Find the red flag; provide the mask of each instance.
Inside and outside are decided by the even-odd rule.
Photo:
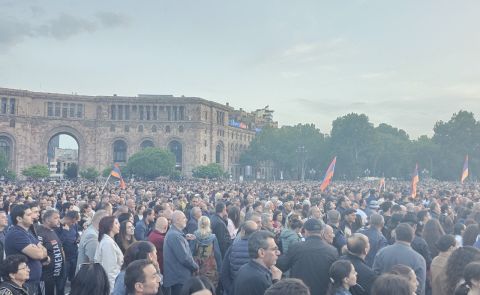
[[[111,172],[111,176],[113,176],[115,178],[119,179],[121,189],[125,189],[126,187],[126,185],[121,175],[121,170],[120,172],[119,164],[117,163],[115,163],[113,167]]]
[[[334,157],[326,172],[324,179],[321,184],[320,187],[320,191],[321,189],[322,193],[329,184],[332,178],[333,178],[336,161],[336,157]]]
[[[468,168],[468,155],[466,155],[463,168],[461,178],[461,182],[463,185],[464,180],[467,178],[469,173]]]
[[[412,179],[411,190],[411,195],[414,199],[416,197],[417,191],[417,184],[419,181],[418,168],[418,164],[416,164]]]

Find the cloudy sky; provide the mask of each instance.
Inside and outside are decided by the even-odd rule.
[[[280,0],[123,1],[104,0],[100,1],[0,0],[0,86],[38,91],[98,95],[166,94],[195,96],[252,110],[269,105],[280,124],[314,123],[325,133],[330,132],[332,119],[351,112],[366,113],[374,124],[384,122],[405,130],[414,138],[424,134],[432,135],[434,122],[447,119],[460,109],[473,111],[480,120],[480,1],[414,0],[391,1],[379,0],[284,1]]]

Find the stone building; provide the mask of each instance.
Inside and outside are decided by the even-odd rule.
[[[10,169],[19,175],[24,168],[37,164],[48,164],[49,151],[59,143],[49,143],[61,134],[68,134],[76,140],[78,145],[78,164],[80,170],[93,167],[100,171],[114,163],[125,163],[131,155],[144,148],[153,146],[167,149],[175,153],[177,169],[184,175],[189,176],[195,166],[218,163],[236,178],[246,170],[239,165],[240,155],[246,149],[258,131],[265,125],[275,125],[270,116],[266,120],[251,119],[252,123],[237,122],[236,111],[232,107],[197,97],[176,97],[169,95],[140,95],[136,97],[112,96],[92,96],[46,93],[0,88],[0,151],[7,155]],[[256,116],[254,112],[244,115],[245,121],[248,117]]]

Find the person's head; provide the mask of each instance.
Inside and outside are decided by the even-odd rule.
[[[131,237],[135,234],[134,233],[135,228],[133,224],[130,220],[126,220],[120,223],[120,236],[125,237]]]
[[[139,260],[135,260],[129,264],[125,271],[125,284],[128,294],[134,294],[153,295],[157,294],[160,283],[160,277],[154,264],[150,260],[144,259]]]
[[[336,210],[329,210],[327,213],[327,220],[329,224],[335,225],[339,223],[340,221],[340,217],[341,217],[340,213]]]
[[[210,221],[209,217],[203,216],[198,220],[198,232],[201,238],[202,237],[208,237],[212,233]]]
[[[172,213],[172,223],[177,229],[182,230],[186,227],[187,220],[185,214],[181,211],[177,210]]]
[[[264,213],[261,215],[262,227],[264,229],[272,229],[273,227],[273,217],[271,213]]]
[[[437,240],[436,245],[437,249],[441,252],[452,252],[455,248],[456,250],[457,242],[454,236],[452,235],[444,235]]]
[[[454,226],[454,233],[452,234],[462,236],[464,231],[465,231],[466,226],[464,225],[466,224],[460,223],[456,223]]]
[[[13,255],[7,256],[3,262],[0,266],[0,273],[3,280],[8,281],[12,281],[22,286],[29,278],[30,270],[27,264],[28,260],[26,256],[21,254],[19,255]]]
[[[10,215],[11,215],[12,222],[14,225],[18,225],[22,227],[26,228],[30,227],[33,223],[32,214],[31,210],[28,206],[20,204],[12,207]]]
[[[120,225],[117,219],[113,216],[106,216],[101,219],[99,225],[99,230],[98,241],[101,241],[104,236],[104,235],[108,235],[112,237],[120,232]]]
[[[308,287],[302,280],[293,278],[288,278],[279,281],[271,286],[265,291],[264,295],[311,295]]]
[[[110,286],[108,277],[102,265],[98,263],[85,263],[87,264],[82,264],[78,272],[74,278],[71,283],[71,290],[70,295],[98,294],[99,295],[110,295]]]
[[[384,224],[384,218],[382,215],[375,213],[373,213],[370,217],[370,226],[374,227],[378,229],[379,229],[383,228]]]
[[[273,221],[277,222],[282,223],[283,219],[283,214],[281,210],[275,210],[273,214]]]
[[[246,221],[250,220],[256,223],[259,229],[262,225],[262,221],[261,214],[257,212],[253,212],[247,217],[246,215]]]
[[[164,217],[158,217],[155,224],[155,229],[158,231],[162,233],[165,233],[167,231],[168,227],[168,220]]]
[[[3,229],[8,226],[8,221],[6,212],[4,210],[0,210],[0,229]]]
[[[274,240],[275,237],[273,233],[263,230],[261,230],[254,233],[249,237],[248,242],[248,249],[250,258],[255,259],[262,264],[263,264],[268,268],[276,264],[277,259],[280,253],[276,244]]]
[[[330,282],[331,280],[330,289],[332,291],[342,287],[348,289],[353,286],[357,284],[357,273],[353,265],[350,261],[346,260],[336,260],[331,266],[329,270]]]
[[[120,224],[124,221],[129,220],[133,222],[134,220],[133,215],[129,212],[124,212],[126,213],[122,213],[118,214],[117,218]]]
[[[343,217],[346,222],[350,224],[354,223],[356,218],[356,210],[352,208],[349,208],[345,210],[344,215]]]
[[[321,236],[321,234],[324,228],[323,222],[317,219],[311,218],[313,219],[308,219],[304,224],[303,226],[305,231],[305,234],[307,237],[312,236]]]
[[[202,216],[202,212],[200,208],[201,207],[193,207],[191,210],[191,216],[196,220],[200,220],[198,219]]]
[[[153,222],[155,218],[155,214],[153,209],[149,208],[147,208],[143,213],[143,219],[147,224]]]
[[[255,232],[259,230],[258,226],[254,221],[250,220],[248,220],[241,225],[241,229],[242,237],[243,239],[247,239]]]
[[[55,209],[48,209],[50,210],[46,210],[43,214],[42,220],[44,225],[49,228],[52,229],[58,227],[60,224],[60,216],[59,212]]]
[[[151,261],[155,264],[157,263],[157,252],[155,246],[151,242],[145,241],[138,241],[131,244],[126,250],[122,267],[122,270],[126,268],[132,261],[143,259],[147,259]]]
[[[468,295],[470,290],[478,292],[479,290],[480,292],[480,262],[472,262],[467,265],[463,273],[463,277],[465,281],[464,283],[457,287],[455,291],[455,295]]]
[[[473,246],[476,241],[478,236],[480,233],[480,229],[479,225],[475,223],[476,224],[471,224],[467,226],[463,234],[462,238],[463,242],[463,246]]]
[[[412,295],[409,282],[407,279],[402,276],[387,273],[378,277],[374,282],[371,288],[371,295],[386,295],[384,294],[393,295]]]
[[[408,266],[401,264],[396,264],[398,265],[394,265],[390,270],[390,273],[393,274],[401,276],[408,280],[411,292],[411,295],[415,293],[417,289],[419,284],[415,273],[413,269]]]
[[[36,202],[30,202],[28,205],[29,208],[31,209],[32,215],[31,214],[33,222],[38,222],[40,214],[40,208],[38,203]]]
[[[410,243],[413,241],[414,235],[414,231],[412,227],[409,224],[405,223],[400,223],[395,229],[395,235],[396,241],[398,241]]]
[[[103,217],[105,217],[109,215],[107,211],[105,210],[97,210],[92,218],[91,224],[94,228],[98,230],[100,221]]]
[[[329,224],[325,225],[323,230],[321,234],[321,238],[326,242],[329,244],[333,244],[333,242],[335,235],[333,229]]]
[[[455,288],[462,278],[465,266],[471,262],[476,262],[480,261],[480,250],[476,248],[469,246],[466,246],[455,249],[450,256],[447,261],[446,270],[446,294],[453,294],[455,289]]]
[[[310,209],[309,213],[309,217],[321,220],[322,218],[322,212],[318,206],[312,206]]]
[[[370,250],[370,246],[368,237],[363,234],[359,233],[354,234],[348,238],[347,243],[347,248],[350,253],[360,257],[366,256]]]
[[[227,215],[227,211],[225,203],[221,202],[218,202],[215,207],[215,210],[216,214],[221,215],[219,216],[226,217]]]
[[[237,228],[238,228],[240,224],[241,218],[241,213],[240,208],[236,206],[232,206],[228,211],[228,217],[233,223],[236,229]]]
[[[215,288],[212,283],[209,279],[203,276],[196,276],[188,279],[184,284],[180,292],[180,295],[215,295]]]

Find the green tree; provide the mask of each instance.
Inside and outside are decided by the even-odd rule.
[[[107,167],[103,169],[102,172],[102,176],[104,177],[108,177],[110,174],[112,170],[112,167]]]
[[[130,157],[127,164],[127,168],[130,174],[133,174],[137,177],[145,179],[154,179],[160,176],[168,176],[174,171],[175,165],[175,156],[170,152],[166,150],[158,148],[149,147],[135,154]]]
[[[30,167],[23,170],[22,173],[24,176],[29,177],[35,179],[40,179],[49,177],[50,174],[47,166],[45,165],[34,165]]]
[[[203,178],[214,179],[223,178],[225,175],[225,173],[220,165],[216,163],[212,163],[207,165],[195,167],[192,172],[193,176],[194,177],[199,178]]]
[[[92,167],[88,167],[87,169],[80,171],[80,176],[85,179],[93,181],[94,180],[99,176],[99,172],[94,168]],[[108,178],[108,175],[107,176]]]

